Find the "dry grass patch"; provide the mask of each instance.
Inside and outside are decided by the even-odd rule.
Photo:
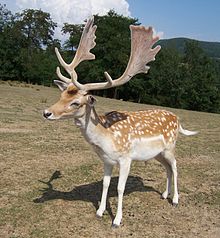
[[[180,204],[177,208],[172,207],[169,202],[160,199],[160,195],[165,187],[165,171],[155,160],[146,164],[134,161],[127,184],[124,200],[124,214],[122,227],[113,231],[110,225],[116,210],[118,169],[115,168],[109,193],[108,208],[102,220],[96,220],[95,213],[101,196],[102,180],[102,164],[95,154],[82,138],[79,131],[72,125],[72,121],[59,121],[53,122],[45,121],[41,116],[42,110],[56,101],[59,96],[59,90],[37,86],[14,87],[6,84],[0,84],[0,167],[1,172],[0,189],[0,237],[8,238],[81,237],[218,237],[220,230],[220,194],[219,190],[220,172],[220,161],[219,157],[220,143],[220,115],[172,109],[181,119],[182,124],[186,129],[196,130],[200,132],[197,136],[191,137],[180,136],[177,146],[177,157],[179,176]],[[98,98],[97,108],[99,112],[114,110],[142,110],[153,106],[141,105],[102,98]]]

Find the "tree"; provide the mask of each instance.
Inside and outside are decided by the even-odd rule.
[[[132,79],[122,87],[119,88],[118,91],[119,98],[124,100],[127,101],[131,101],[139,103],[149,102],[148,98],[146,78],[144,75],[140,75]]]
[[[164,48],[158,53],[156,61],[151,63],[153,65],[150,70],[148,76],[149,79],[148,84],[148,95],[150,95],[149,99],[151,99],[149,103],[160,105],[176,107],[182,108],[184,107],[184,103],[182,99],[184,92],[184,81],[181,76],[181,69],[182,65],[181,61],[181,57],[177,51],[173,49],[168,49]]]
[[[0,33],[2,33],[7,27],[11,27],[11,24],[12,26],[14,20],[14,16],[11,11],[7,9],[5,4],[1,4],[0,2]]]
[[[57,24],[50,19],[50,14],[42,11],[43,10],[26,9],[20,14],[16,14],[19,19],[17,22],[17,26],[25,37],[26,39],[26,43],[28,48],[42,48],[43,45],[48,45],[53,39],[54,31]]]
[[[0,51],[0,78],[4,80],[8,80],[8,79],[12,80],[16,79],[19,80],[20,78],[22,69],[19,56],[20,50],[22,46],[23,38],[23,37],[20,31],[15,27],[16,21],[16,17],[7,9],[5,5],[0,5],[0,46],[1,44]]]
[[[65,34],[69,34],[69,39],[65,41],[64,45],[66,49],[67,49],[71,48],[72,54],[74,51],[78,46],[80,39],[80,37],[82,33],[83,28],[82,25],[76,24],[72,24],[64,23],[64,25],[62,29],[62,32]]]
[[[54,31],[56,24],[50,18],[49,13],[45,13],[40,10],[35,10],[31,9],[25,10],[20,14],[13,15],[10,11],[6,9],[4,5],[0,5],[0,27],[1,31],[0,38],[0,42],[1,46],[0,51],[0,78],[6,80],[19,80],[26,81],[30,83],[35,83],[47,85],[50,85],[52,78],[55,78],[55,70],[57,62],[54,52],[54,46],[60,47],[60,41],[53,38]]]
[[[20,52],[20,59],[23,69],[22,73],[22,77],[28,81],[26,82],[31,82],[38,83],[42,82],[41,76],[45,74],[40,70],[43,68],[45,69],[45,64],[43,64],[44,61],[42,57],[45,56],[44,48],[46,46],[50,47],[54,42],[53,37],[55,28],[57,24],[52,21],[49,13],[44,12],[40,10],[26,9],[21,14],[17,14],[17,19],[15,27],[20,31],[24,38],[23,42],[25,43]]]
[[[187,109],[203,111],[215,112],[220,111],[219,96],[220,98],[219,92],[217,76],[217,71],[214,62],[211,58],[207,57],[196,41],[190,41],[186,42],[185,51],[184,61],[184,65],[186,85],[186,92],[185,98],[187,105]]]

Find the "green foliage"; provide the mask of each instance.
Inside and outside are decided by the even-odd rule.
[[[52,79],[55,79],[56,61],[56,59],[54,55],[50,54],[49,55],[47,51],[33,51],[30,59],[27,58],[28,54],[27,53],[28,49],[23,49],[20,56],[21,58],[22,65],[24,70],[22,72],[22,78],[27,79],[27,82],[36,84],[40,84],[48,86],[52,84]]]
[[[219,83],[219,74],[214,60],[208,57],[200,47],[196,41],[190,41],[185,44],[184,56],[180,55],[176,50],[165,48],[161,50],[157,57],[157,60],[153,63],[154,65],[150,71],[149,76],[150,89],[149,92],[152,98],[149,102],[155,104],[186,109],[213,112],[220,112],[220,99],[218,81]]]
[[[57,24],[52,21],[49,13],[46,13],[41,10],[27,9],[20,14],[16,14],[18,19],[16,22],[16,26],[21,32],[24,36],[26,40],[27,47],[32,48],[41,48],[41,45],[46,45],[53,40],[54,30],[57,25]]]
[[[185,50],[185,54],[183,60],[185,64],[185,70],[188,74],[185,74],[186,78],[186,84],[187,96],[185,99],[188,108],[195,110],[214,112],[219,112],[220,106],[219,108],[220,98],[218,84],[218,76],[217,71],[213,60],[207,57],[204,53],[202,49],[198,46],[198,42],[187,42]]]
[[[65,34],[69,34],[69,39],[65,41],[64,46],[67,49],[71,48],[72,53],[76,48],[77,48],[80,41],[80,39],[82,32],[83,28],[82,25],[74,24],[76,25],[72,24],[64,23],[64,25],[62,29],[62,32]]]
[[[192,39],[186,38],[174,38],[170,39],[163,39],[158,42],[162,47],[163,48],[172,48],[176,49],[179,53],[184,54],[185,46],[186,42],[193,41]],[[206,55],[213,58],[220,58],[220,42],[211,42],[201,41],[197,41],[199,47],[202,48]]]
[[[21,32],[16,29],[15,24],[15,18],[10,11],[6,9],[5,5],[0,5],[0,46],[1,44],[0,51],[0,78],[3,79],[8,79],[12,80],[15,79],[19,80],[20,78],[20,72],[21,70],[20,65],[19,52],[21,48],[22,42],[23,40]]]
[[[184,80],[182,80],[181,67],[182,67],[181,58],[180,56],[174,49],[170,50],[166,49],[162,49],[160,53],[158,54],[157,59],[153,64],[152,68],[150,69],[149,76],[149,93],[152,98],[152,103],[159,105],[169,106],[182,108],[184,107],[184,103],[182,99],[184,92]]]
[[[13,23],[14,17],[10,10],[7,9],[5,4],[2,5],[0,2],[0,32],[2,32]]]
[[[212,59],[206,54],[213,54],[210,45],[204,43],[183,39],[175,40],[161,41],[162,49],[156,57],[156,61],[150,63],[151,68],[148,74],[141,74],[136,76],[128,83],[120,87],[107,90],[92,92],[102,96],[114,97],[120,99],[144,103],[173,107],[212,112],[220,112],[220,62],[218,58]],[[56,78],[55,71],[58,64],[54,51],[55,46],[59,48],[66,62],[71,61],[78,46],[82,31],[84,25],[77,25],[65,23],[62,29],[63,34],[68,34],[68,38],[65,42],[62,49],[59,39],[54,39],[54,31],[57,24],[51,20],[50,14],[39,10],[27,9],[20,13],[14,15],[7,9],[5,5],[0,4],[0,79],[7,80],[18,80],[36,84],[51,85],[54,78]],[[81,83],[94,82],[98,82],[106,80],[103,74],[105,70],[115,79],[122,75],[128,63],[130,52],[130,35],[129,24],[139,25],[138,19],[121,16],[112,10],[106,16],[95,16],[95,23],[98,27],[96,33],[96,46],[92,51],[96,56],[96,60],[83,62],[77,68],[79,79]],[[218,50],[218,43],[216,43],[216,57]],[[203,51],[204,44],[208,50]]]
[[[54,30],[56,25],[50,18],[50,14],[37,10],[29,9],[25,10],[20,14],[16,14],[13,16],[4,6],[0,5],[0,25],[1,29],[0,40],[1,47],[0,50],[0,78],[4,80],[13,80],[26,81],[30,83],[35,83],[47,85],[51,85],[51,79],[55,77],[55,69],[56,59],[53,51],[53,54],[50,47],[59,46],[59,41],[53,39]],[[45,50],[45,45],[48,48]]]

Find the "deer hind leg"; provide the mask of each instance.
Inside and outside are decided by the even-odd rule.
[[[172,170],[170,165],[164,157],[160,154],[161,155],[158,155],[155,159],[158,161],[165,167],[167,175],[166,188],[166,190],[161,194],[163,195],[161,195],[163,199],[167,199],[171,192],[172,184]]]
[[[103,188],[101,202],[99,208],[96,213],[97,217],[102,217],[103,214],[106,209],[106,202],[108,190],[110,183],[111,177],[113,166],[109,164],[106,164],[105,162],[104,167],[104,173],[103,184]]]
[[[171,168],[173,174],[174,190],[174,195],[172,201],[173,205],[178,205],[178,201],[179,195],[178,195],[177,178],[177,171],[176,160],[174,155],[174,151],[172,150],[165,150],[162,154],[164,158],[169,164]]]

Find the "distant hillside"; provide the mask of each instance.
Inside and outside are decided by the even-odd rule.
[[[158,44],[159,44],[163,47],[169,48],[173,48],[177,49],[180,53],[183,53],[184,51],[185,42],[188,41],[192,40],[193,39],[185,38],[173,38],[171,39],[166,39],[160,40]],[[198,41],[199,45],[205,52],[209,57],[218,58],[220,59],[220,42],[214,42]]]

